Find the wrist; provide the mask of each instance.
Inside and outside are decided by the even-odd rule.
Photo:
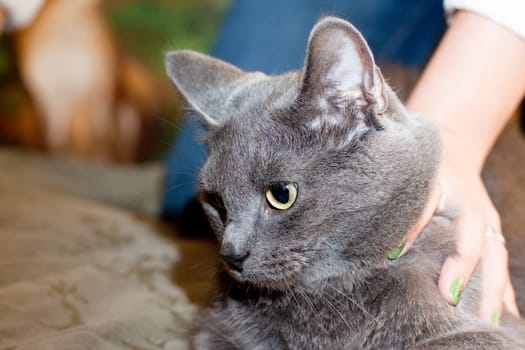
[[[437,123],[442,141],[442,154],[441,159],[444,164],[454,164],[458,169],[461,168],[466,172],[473,174],[480,175],[487,156],[492,146],[492,143],[488,143],[487,140],[474,139],[468,132],[463,132],[456,127],[452,127]]]
[[[453,24],[447,31],[439,46],[414,89],[407,103],[409,109],[421,114],[436,124],[442,132],[444,157],[459,160],[479,172],[491,148],[502,129],[523,97],[525,89],[525,40],[504,28],[481,16],[466,12],[456,14]]]

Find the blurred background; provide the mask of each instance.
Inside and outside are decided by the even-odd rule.
[[[15,147],[51,154],[67,155],[101,163],[127,164],[161,159],[173,141],[181,110],[172,87],[165,76],[163,62],[164,51],[182,47],[208,53],[221,19],[229,5],[229,0],[49,0],[44,2],[33,17],[20,24],[7,22],[0,40],[0,145]],[[15,0],[20,6],[25,2]]]
[[[302,68],[309,29],[322,14],[333,14],[348,19],[363,32],[384,75],[402,98],[406,97],[446,27],[442,0],[21,0],[0,0],[0,349],[50,349],[91,348],[183,349],[197,303],[207,304],[209,292],[216,289],[214,273],[219,256],[205,218],[197,201],[197,173],[207,153],[198,140],[203,128],[189,120],[182,120],[183,105],[164,72],[164,52],[176,49],[190,49],[210,54],[247,70],[259,70],[271,74]],[[502,185],[498,193],[518,193],[525,181],[517,169],[523,162],[523,139],[515,127],[500,152],[505,157],[493,158],[491,168],[506,176],[493,176],[492,188]],[[511,196],[503,202],[502,218],[522,217],[523,209]],[[520,232],[522,223],[518,221],[505,232]]]

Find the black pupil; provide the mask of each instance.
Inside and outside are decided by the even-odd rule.
[[[287,185],[282,184],[280,185],[276,185],[272,186],[271,192],[275,199],[279,202],[283,204],[285,204],[289,202],[290,195],[289,194],[289,190]]]

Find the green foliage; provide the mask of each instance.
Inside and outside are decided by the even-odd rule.
[[[163,72],[163,55],[165,51],[177,48],[182,48],[205,52],[209,50],[215,36],[216,30],[225,11],[230,4],[230,0],[114,0],[107,5],[109,20],[117,34],[120,45],[152,67],[158,72]]]
[[[5,38],[0,38],[0,81],[4,77],[8,75],[9,75],[12,70],[12,61],[8,51],[7,44]]]

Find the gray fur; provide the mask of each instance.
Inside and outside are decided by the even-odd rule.
[[[213,306],[201,315],[194,345],[198,349],[482,349],[525,349],[525,326],[506,313],[500,329],[477,320],[478,281],[474,275],[457,307],[449,306],[437,290],[438,273],[444,258],[454,251],[452,226],[448,217],[436,215],[407,254],[394,261],[387,260],[387,253],[398,245],[421,212],[429,193],[439,155],[439,138],[436,130],[419,116],[408,113],[382,78],[368,47],[357,30],[347,22],[329,16],[317,22],[310,37],[304,71],[271,77],[258,73],[244,73],[226,63],[189,51],[171,52],[166,59],[168,73],[194,113],[208,128],[207,142],[209,157],[201,172],[201,188],[204,207],[224,252],[249,253],[239,272],[225,266],[228,273],[221,295]],[[299,193],[295,204],[289,210],[279,211],[271,208],[265,198],[265,187],[277,181],[297,184]],[[216,204],[210,199],[219,194],[226,209]]]

